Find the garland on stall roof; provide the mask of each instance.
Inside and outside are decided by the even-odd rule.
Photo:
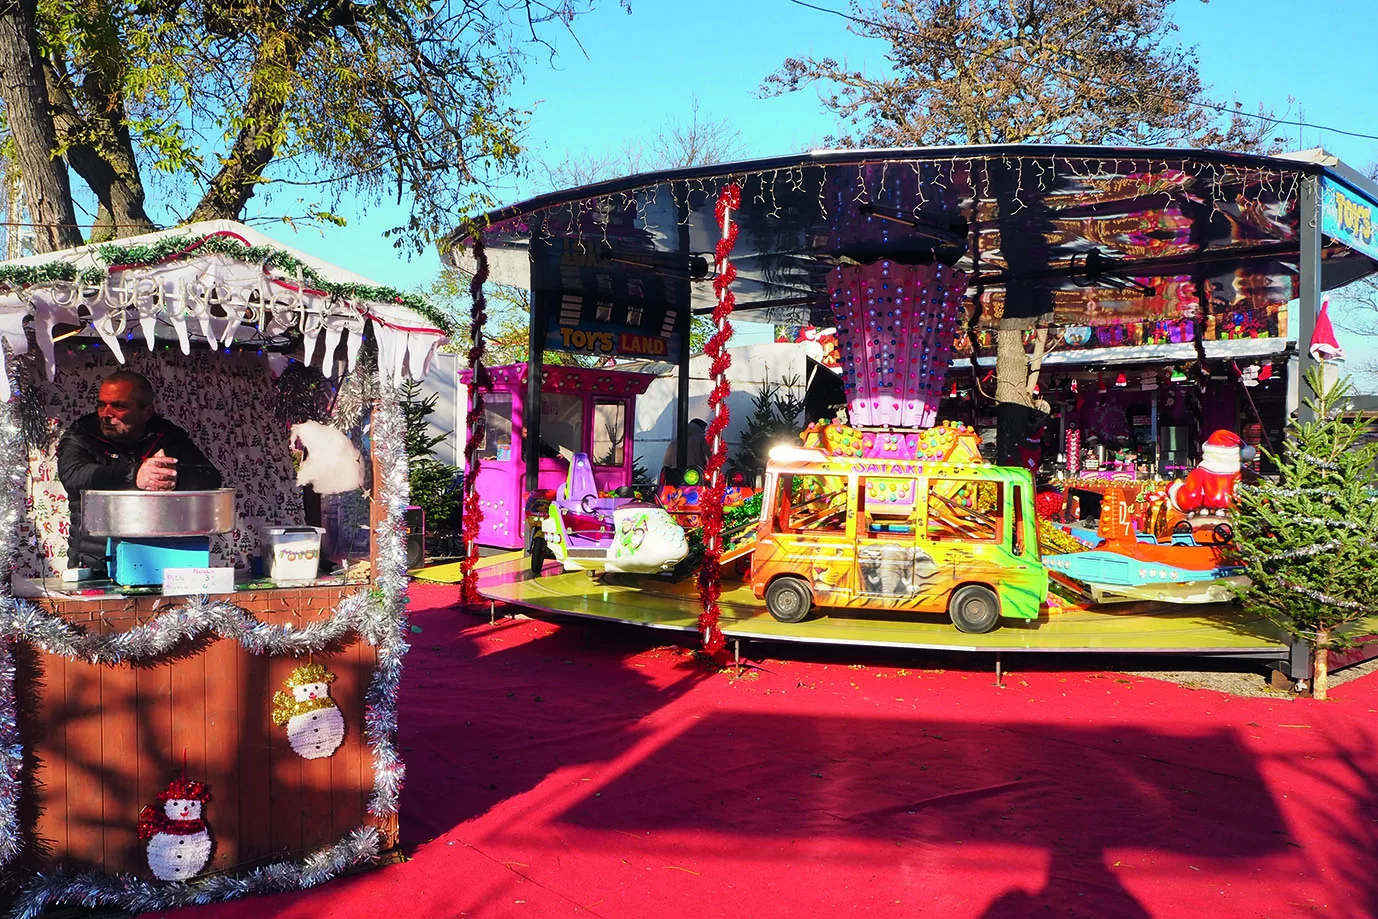
[[[106,635],[94,634],[20,599],[0,594],[0,867],[12,863],[24,845],[18,812],[24,765],[24,749],[19,731],[13,644],[24,640],[51,654],[98,665],[117,666],[161,660],[189,642],[213,634],[239,643],[250,654],[282,656],[320,653],[352,631],[376,649],[377,666],[365,694],[364,734],[373,758],[374,786],[368,809],[377,818],[396,815],[405,771],[396,746],[397,700],[403,656],[407,653],[405,512],[409,492],[404,420],[395,389],[380,381],[370,432],[379,474],[373,493],[386,510],[376,533],[378,562],[373,587],[342,598],[329,617],[302,625],[265,623],[229,601],[194,598],[126,631]],[[378,828],[366,824],[300,861],[278,863],[240,874],[217,875],[174,884],[157,884],[126,875],[56,872],[31,876],[13,905],[13,915],[33,919],[51,904],[78,903],[86,907],[117,906],[136,912],[311,887],[379,854]],[[0,404],[0,468],[8,470],[8,481],[0,475],[0,566],[10,571],[17,551],[26,490],[23,440],[15,400]],[[12,386],[17,386],[16,362],[7,362]]]
[[[736,297],[730,287],[738,272],[730,259],[740,228],[731,218],[733,211],[740,208],[741,190],[738,184],[730,183],[721,190],[714,210],[722,234],[715,247],[716,273],[713,281],[716,303],[712,316],[716,328],[704,351],[710,359],[710,374],[714,384],[708,400],[711,417],[706,433],[710,451],[706,471],[707,486],[701,500],[703,511],[700,518],[704,548],[698,576],[698,588],[702,611],[698,619],[705,652],[715,656],[723,650],[725,641],[719,625],[721,611],[719,607],[725,478],[723,472],[726,455],[725,431],[731,418],[727,404],[731,389],[726,374],[732,362],[727,347],[734,332],[730,320]]]
[[[74,263],[58,260],[35,266],[21,265],[0,267],[0,288],[16,289],[61,282],[79,282],[90,285],[102,284],[113,270],[150,267],[207,252],[229,256],[245,263],[255,263],[284,272],[298,274],[312,288],[333,299],[396,303],[422,316],[432,325],[450,335],[456,330],[453,318],[430,304],[425,298],[389,287],[331,281],[305,262],[290,253],[272,246],[252,246],[239,236],[223,231],[198,238],[190,235],[177,235],[135,245],[108,244],[97,247],[98,256],[110,267],[78,271]]]
[[[472,374],[472,383],[469,389],[469,408],[466,420],[465,465],[461,520],[461,542],[463,553],[461,564],[461,601],[472,605],[482,601],[477,586],[478,537],[483,515],[477,491],[477,475],[480,464],[479,454],[485,432],[483,392],[490,384],[488,372],[483,363],[486,346],[484,338],[487,315],[484,285],[489,275],[489,263],[481,237],[476,233],[474,243],[475,273],[470,283],[471,305],[470,331],[471,345],[468,351],[468,361]],[[541,368],[530,368],[528,372],[539,373]]]

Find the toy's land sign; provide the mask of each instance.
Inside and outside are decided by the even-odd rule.
[[[654,271],[600,259],[593,247],[583,250],[563,240],[558,298],[546,312],[544,349],[595,356],[657,360],[677,363],[680,359],[681,324],[689,321],[686,286],[657,275]]]

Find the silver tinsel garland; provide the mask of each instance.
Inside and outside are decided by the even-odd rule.
[[[0,701],[0,738],[0,865],[9,864],[19,853],[23,840],[18,828],[18,811],[22,790],[23,748],[15,711],[15,679],[16,671],[13,653],[13,640],[0,640]]]
[[[373,497],[386,510],[376,534],[378,552],[374,587],[344,597],[329,617],[300,627],[264,623],[231,602],[200,597],[125,632],[106,636],[92,634],[9,594],[9,574],[13,569],[25,504],[27,457],[14,400],[0,405],[0,507],[0,728],[0,867],[14,860],[23,842],[18,817],[24,750],[19,732],[12,646],[16,640],[29,641],[50,654],[110,666],[154,660],[175,650],[183,642],[211,633],[236,642],[254,655],[299,655],[318,652],[353,630],[376,650],[377,666],[366,692],[365,734],[374,762],[374,789],[368,810],[378,818],[396,814],[405,770],[394,741],[397,725],[396,702],[406,644],[406,556],[404,516],[409,491],[404,422],[394,389],[376,380],[361,389],[378,393],[380,401],[373,413],[371,440],[381,479],[373,484]],[[55,872],[32,877],[15,903],[13,916],[36,917],[49,905],[73,903],[88,907],[111,906],[137,912],[310,887],[377,855],[380,841],[378,828],[364,824],[334,844],[298,862],[282,862],[238,875],[215,875],[187,882],[155,883],[124,875]],[[12,391],[18,391],[11,360]]]
[[[22,793],[23,747],[19,729],[15,681],[14,636],[7,633],[0,637],[0,866],[8,865],[19,853],[22,843],[18,813]],[[0,603],[14,604],[10,594],[10,576],[14,569],[19,547],[20,525],[24,517],[27,495],[27,449],[18,411],[18,399],[12,399],[0,407],[0,480]],[[21,362],[8,358],[6,366],[12,393],[19,393]],[[12,359],[7,341],[0,345]]]
[[[237,642],[253,655],[299,655],[319,652],[354,629],[372,645],[392,627],[386,606],[375,592],[362,590],[342,599],[331,616],[300,627],[263,623],[232,602],[195,597],[185,606],[174,608],[145,623],[123,632],[104,636],[89,633],[25,601],[7,597],[0,599],[0,635],[27,640],[50,654],[107,666],[147,662],[172,652],[180,643],[211,633]]]
[[[109,876],[94,871],[79,873],[58,872],[37,874],[14,903],[11,914],[16,919],[37,919],[49,907],[66,904],[87,907],[114,907],[134,913],[198,905],[241,898],[245,896],[289,891],[311,887],[328,880],[353,867],[377,858],[381,841],[376,827],[366,826],[354,830],[332,845],[314,852],[299,862],[282,861],[238,875],[213,875],[184,882],[163,883],[147,881],[128,874]]]
[[[382,480],[374,483],[374,497],[385,508],[375,536],[379,566],[375,579],[384,606],[376,634],[369,639],[377,649],[377,671],[365,695],[365,736],[374,756],[374,792],[368,810],[376,816],[395,814],[406,770],[393,742],[397,727],[396,703],[403,658],[409,649],[404,637],[407,626],[406,609],[407,566],[404,515],[409,502],[408,464],[405,448],[406,423],[395,388],[380,382],[380,397],[372,417],[371,442]]]
[[[1335,597],[1313,589],[1279,578],[1278,583],[1285,589],[1297,594],[1335,607],[1363,612],[1371,614],[1378,614],[1378,611],[1357,602]]]
[[[1260,557],[1256,560],[1264,564],[1293,559],[1311,557],[1344,547],[1346,544],[1336,541],[1311,545],[1274,553]],[[1347,545],[1378,551],[1378,543],[1364,539],[1359,539]]]

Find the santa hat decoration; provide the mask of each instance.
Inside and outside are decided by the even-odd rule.
[[[211,796],[208,786],[202,782],[179,778],[171,781],[166,789],[158,794],[157,799],[161,804],[169,800],[192,800],[204,803],[211,801]]]
[[[1324,361],[1338,361],[1344,359],[1344,353],[1337,340],[1328,313],[1329,298],[1325,297],[1317,315],[1309,347],[1309,352],[1314,359]]]
[[[1222,429],[1214,432],[1206,439],[1205,444],[1210,446],[1226,448],[1238,448],[1242,446],[1244,442],[1238,435],[1231,431]]]

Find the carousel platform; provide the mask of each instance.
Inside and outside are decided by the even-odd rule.
[[[745,583],[723,580],[721,628],[728,639],[976,652],[1054,652],[1185,655],[1278,661],[1288,658],[1289,644],[1268,621],[1223,604],[1187,606],[1145,602],[1114,604],[1090,610],[1069,607],[1046,610],[1036,621],[1005,620],[991,633],[976,635],[958,632],[944,616],[916,615],[904,618],[889,612],[820,609],[804,622],[789,625],[775,621]],[[696,584],[691,577],[677,582],[646,576],[608,575],[598,582],[584,572],[561,573],[550,563],[540,578],[531,576],[520,553],[489,559],[481,572],[480,592],[490,600],[511,604],[537,615],[567,615],[675,631],[696,632],[699,609]]]

